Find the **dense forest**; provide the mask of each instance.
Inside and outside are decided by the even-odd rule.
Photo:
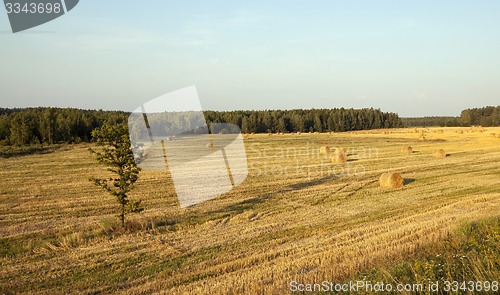
[[[406,118],[402,119],[395,113],[383,112],[378,109],[333,109],[238,111],[205,111],[204,115],[207,123],[231,123],[240,127],[243,133],[310,132],[337,132],[383,128],[388,128],[424,126],[471,126],[475,125],[488,126],[500,126],[500,106],[494,107],[490,107],[467,109],[462,111],[460,117],[436,117]],[[37,108],[13,109],[0,108],[0,146],[87,142],[91,140],[91,131],[107,121],[113,124],[126,123],[128,119],[129,113],[121,111],[83,110],[68,108],[60,108],[41,107]]]
[[[491,106],[482,108],[478,108],[466,109],[461,112],[460,118],[462,126],[470,126],[477,125],[485,127],[494,126],[500,126],[500,106],[495,107]]]
[[[493,106],[487,106],[489,107],[467,109],[463,110],[459,117],[428,117],[406,118],[402,118],[403,125],[406,127],[427,127],[431,126],[450,127],[454,127],[463,126],[461,127],[478,126],[488,127],[491,126],[500,126],[500,106],[495,107]]]
[[[253,133],[298,132],[327,132],[332,131],[337,132],[368,129],[385,128],[395,128],[403,126],[401,120],[397,114],[393,113],[382,112],[378,109],[341,109],[279,110],[251,111],[238,111],[220,112],[208,111],[204,112],[208,123],[231,123],[239,126],[243,133]]]
[[[401,118],[404,127],[428,127],[432,126],[449,127],[456,127],[461,126],[461,122],[460,117],[438,116],[434,116],[430,117],[415,117]]]
[[[128,113],[117,111],[107,111],[83,110],[68,108],[43,108],[10,109],[4,109],[0,108],[0,145],[28,145],[32,144],[77,143],[91,140],[91,131],[100,126],[106,121],[113,123],[119,123],[126,122],[128,117]]]
[[[204,112],[207,123],[231,123],[239,126],[244,133],[295,132],[323,132],[332,131],[337,132],[368,129],[402,127],[402,123],[397,114],[383,112],[377,109],[341,109],[281,110],[249,111],[208,111]],[[87,142],[91,139],[91,131],[100,126],[106,121],[113,123],[127,123],[129,113],[118,111],[105,111],[53,108],[40,108],[12,109],[0,109],[0,145],[20,145]]]

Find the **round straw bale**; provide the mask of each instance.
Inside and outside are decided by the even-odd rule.
[[[332,158],[332,163],[337,164],[343,164],[347,162],[347,158],[345,154],[341,153],[342,154],[335,154]]]
[[[336,155],[342,155],[346,156],[347,154],[347,149],[345,148],[337,148],[334,153]]]
[[[407,154],[412,154],[413,152],[413,150],[411,146],[405,146],[401,149],[402,153]]]
[[[389,172],[387,173],[383,173],[380,177],[379,179],[380,187],[387,188],[399,188],[403,187],[403,179],[399,173],[393,173]]]
[[[434,157],[437,158],[445,158],[447,154],[446,153],[443,149],[438,149],[436,150],[432,153],[433,158]]]
[[[330,147],[328,146],[324,146],[320,147],[320,154],[322,155],[326,155],[330,153]]]

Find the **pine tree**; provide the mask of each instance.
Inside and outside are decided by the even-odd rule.
[[[93,177],[89,179],[97,186],[114,196],[120,205],[120,212],[119,216],[123,228],[125,225],[125,216],[130,213],[135,213],[143,211],[140,200],[130,200],[127,195],[134,187],[135,182],[138,180],[140,169],[135,162],[128,133],[127,126],[122,124],[118,124],[112,125],[105,121],[102,127],[92,131],[92,136],[96,143],[101,149],[97,150],[89,149],[91,153],[95,155],[98,163],[108,166],[108,170],[115,175],[106,179],[101,179]]]
[[[249,130],[248,121],[248,117],[244,116],[242,120],[242,125],[241,129],[243,133],[250,133]]]
[[[322,123],[320,118],[319,115],[316,115],[314,118],[314,130],[318,132],[322,132],[323,131],[322,127]]]

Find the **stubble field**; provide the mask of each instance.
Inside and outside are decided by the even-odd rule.
[[[420,250],[427,245],[441,241],[456,227],[466,221],[499,214],[500,204],[500,128],[423,128],[355,132],[328,134],[249,135],[245,141],[250,175],[240,186],[217,198],[185,209],[179,208],[172,182],[167,173],[160,171],[143,171],[131,198],[143,200],[145,212],[128,216],[127,230],[121,230],[116,221],[117,205],[114,199],[88,182],[89,177],[106,175],[106,168],[96,164],[85,145],[71,146],[52,153],[0,158],[0,293],[104,293],[233,294],[274,294],[287,292],[291,281],[314,283],[325,281],[343,281],[371,268],[385,268]],[[383,172],[399,172],[406,181],[402,189],[379,188],[378,179]],[[347,164],[331,164],[329,157],[319,154],[320,146],[348,148]],[[440,147],[449,155],[443,159],[432,158],[431,153]],[[401,147],[411,145],[414,151],[411,155],[402,154]],[[422,129],[425,133],[425,141],[420,140]]]

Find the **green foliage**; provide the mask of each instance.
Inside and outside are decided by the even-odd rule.
[[[446,281],[450,282],[491,281],[497,280],[500,276],[500,217],[472,222],[465,224],[441,243],[430,245],[419,254],[401,263],[384,270],[378,269],[364,275],[364,279],[371,281],[380,281],[398,283],[420,283],[424,285],[430,281],[439,281],[441,286]]]
[[[91,153],[95,155],[97,161],[101,164],[108,166],[108,170],[116,176],[103,179],[95,178],[90,179],[94,184],[114,196],[119,204],[121,209],[119,216],[123,227],[125,224],[125,216],[130,213],[135,213],[143,211],[141,207],[140,200],[135,201],[129,199],[127,195],[134,187],[135,182],[139,179],[140,168],[136,165],[133,154],[127,126],[120,124],[112,124],[105,122],[102,127],[92,131],[92,138],[100,148],[99,150],[89,149]]]
[[[500,106],[495,107],[491,106],[482,108],[464,109],[459,117],[442,116],[426,117],[406,118],[401,118],[404,127],[428,127],[432,126],[449,127],[454,127],[463,126],[465,127],[477,125],[485,127],[496,126],[500,126]]]
[[[213,123],[231,123],[239,126],[244,133],[293,132],[302,132],[307,131],[316,132],[323,132],[332,131],[337,132],[357,130],[384,128],[397,128],[403,126],[401,120],[396,113],[383,112],[378,109],[354,109],[336,108],[334,109],[315,109],[305,110],[301,109],[291,110],[274,110],[252,111],[232,111],[224,112],[206,111],[204,113],[208,124]]]
[[[433,126],[448,127],[456,127],[461,126],[459,117],[439,116],[435,116],[431,117],[426,117],[404,118],[401,119],[404,127],[429,127]]]
[[[9,109],[0,109],[0,141],[2,145],[24,146],[36,144],[77,143],[83,141],[88,142],[91,137],[91,133],[93,129],[98,128],[106,121],[113,123],[120,123],[127,120],[128,114],[124,112],[119,112],[88,110],[81,110],[69,108],[41,108]]]
[[[205,111],[204,115],[208,124],[215,123],[231,123],[238,126],[245,133],[291,132],[316,131],[322,132],[329,131],[337,132],[368,129],[402,127],[401,119],[394,113],[388,113],[375,109],[342,109],[280,110],[244,111],[229,111],[225,112]],[[66,108],[41,108],[11,109],[0,108],[0,145],[7,145],[24,146],[36,144],[75,143],[90,141],[92,129],[100,128],[105,121],[114,124],[120,124],[127,121],[129,113],[119,111],[85,110]],[[189,126],[185,126],[188,122],[179,117],[173,118],[171,129],[190,130]],[[152,115],[150,124],[164,124],[165,114],[161,114],[157,123]],[[235,131],[226,130],[230,133]]]
[[[313,109],[245,111],[228,111],[224,112],[208,111],[203,112],[208,123],[231,123],[237,125],[244,133],[293,132],[318,132],[332,131],[337,132],[385,128],[428,126],[470,126],[474,125],[489,126],[500,126],[500,106],[462,110],[460,117],[442,117],[400,118],[396,113],[383,112],[378,109],[347,109],[343,108],[327,109]],[[82,110],[67,108],[44,108],[8,109],[0,108],[0,145],[21,145],[89,142],[92,130],[101,127],[104,121],[119,124],[127,121],[129,113],[118,111]],[[181,119],[173,125],[179,125],[186,124]],[[190,130],[186,126],[182,126],[181,130]],[[179,126],[169,126],[173,130]],[[165,113],[160,119],[164,120]],[[150,124],[155,124],[154,120]]]
[[[491,106],[481,108],[476,108],[463,110],[461,113],[460,119],[462,126],[469,126],[478,125],[486,127],[493,126],[500,126],[500,106],[495,107]]]

